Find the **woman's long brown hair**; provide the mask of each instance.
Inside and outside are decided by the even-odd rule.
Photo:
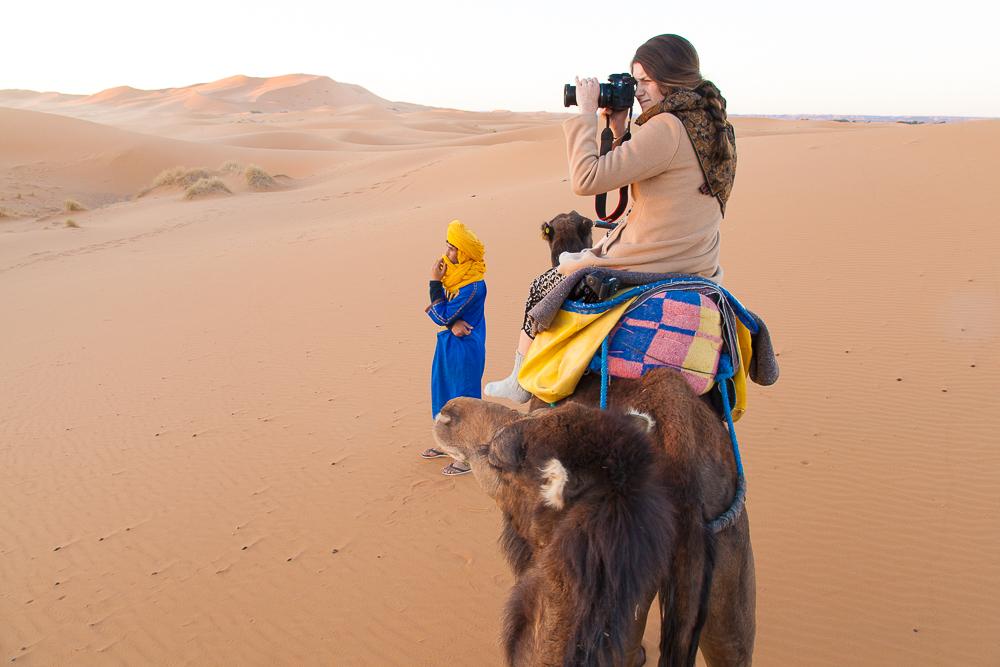
[[[715,143],[715,157],[720,160],[731,157],[731,150],[727,133],[727,116],[725,102],[718,89],[712,82],[703,78],[700,69],[700,59],[694,47],[687,39],[675,34],[664,34],[652,38],[638,48],[632,62],[640,64],[648,75],[659,84],[661,93],[665,95],[675,88],[683,88],[693,90],[705,100],[705,108],[710,117],[717,132],[717,139]]]

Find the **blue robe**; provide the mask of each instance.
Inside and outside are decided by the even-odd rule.
[[[431,305],[425,310],[433,322],[446,328],[438,333],[431,374],[432,414],[435,418],[445,403],[452,398],[463,396],[481,398],[481,387],[485,364],[486,323],[484,310],[487,291],[485,281],[478,281],[462,287],[452,299],[447,299],[440,281],[430,281]],[[447,327],[459,318],[472,326],[472,333],[462,337],[455,336]]]

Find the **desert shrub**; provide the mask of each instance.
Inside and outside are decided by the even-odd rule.
[[[193,199],[204,195],[220,193],[231,194],[230,190],[221,179],[211,177],[202,178],[187,187],[185,194],[185,199]]]
[[[163,171],[154,179],[150,186],[141,191],[137,196],[141,197],[147,194],[156,188],[165,186],[187,188],[202,179],[210,178],[214,175],[206,169],[202,168],[195,168],[191,169],[184,167],[175,167]]]
[[[75,200],[71,199],[67,199],[64,204],[64,207],[67,212],[78,212],[87,210],[86,207],[79,202]]]
[[[247,185],[253,190],[260,191],[270,190],[276,188],[278,184],[273,177],[261,168],[255,165],[248,165],[244,172]]]
[[[65,223],[65,227],[70,228],[80,228],[79,224],[77,223],[72,219],[67,219]]]
[[[240,163],[236,161],[231,160],[224,163],[220,166],[219,171],[224,174],[237,174],[242,172],[244,168]]]
[[[212,173],[203,168],[187,169],[183,167],[178,167],[161,173],[154,182],[154,187],[165,186],[163,185],[173,186],[188,187],[200,180],[212,177]]]

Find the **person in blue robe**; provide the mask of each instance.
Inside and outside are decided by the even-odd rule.
[[[438,332],[431,374],[432,416],[436,419],[442,407],[452,398],[463,397],[481,398],[482,378],[484,373],[486,333],[485,304],[487,293],[485,274],[484,248],[476,236],[457,220],[449,224],[445,254],[432,266],[429,288],[430,303],[425,312],[435,324],[444,327]],[[454,461],[442,471],[447,475],[458,475],[470,472],[467,465]],[[431,447],[420,454],[424,458],[436,458],[446,455]]]

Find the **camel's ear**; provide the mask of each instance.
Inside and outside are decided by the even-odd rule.
[[[564,493],[569,477],[565,468],[557,458],[551,458],[541,470],[543,481],[540,491],[545,504],[554,509],[561,510],[564,505]]]
[[[582,218],[582,220],[578,227],[578,231],[581,241],[589,244],[592,240],[592,233],[593,221],[587,218]]]
[[[515,423],[502,428],[495,433],[488,446],[496,465],[504,470],[515,470],[520,464],[524,456],[521,428]]]
[[[541,226],[542,236],[543,240],[550,241],[553,233],[553,229],[548,222],[543,222]]]
[[[628,408],[627,415],[630,420],[637,425],[640,430],[646,433],[652,432],[656,425],[655,420],[649,415],[636,410],[633,408]]]

